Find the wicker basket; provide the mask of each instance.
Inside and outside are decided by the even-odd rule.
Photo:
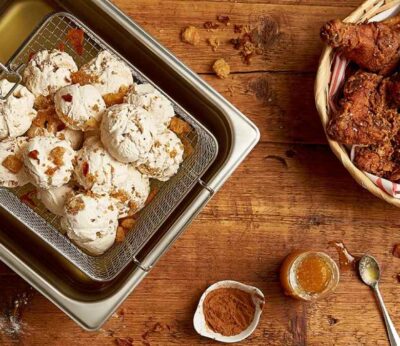
[[[328,93],[331,76],[331,67],[334,55],[332,47],[326,47],[322,54],[317,74],[315,86],[315,96],[316,106],[320,116],[325,132],[329,117],[329,110]],[[345,147],[337,142],[332,140],[327,136],[328,141],[331,148],[334,153],[357,182],[376,196],[400,208],[400,200],[393,197],[383,191],[377,186],[360,170],[353,164]],[[400,4],[400,0],[367,0],[348,17],[343,21],[354,23],[366,21],[382,12]]]

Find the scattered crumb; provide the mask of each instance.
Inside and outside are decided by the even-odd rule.
[[[331,315],[328,315],[327,318],[328,318],[328,322],[330,326],[337,324],[339,320]]]
[[[219,24],[215,23],[214,23],[211,21],[206,21],[203,25],[204,28],[210,31],[212,31],[219,28]]]
[[[197,28],[193,26],[189,26],[184,29],[183,30],[181,34],[181,38],[183,42],[190,44],[195,46],[199,44],[201,39],[200,36],[200,34]]]
[[[113,93],[107,94],[103,96],[104,102],[105,102],[107,107],[110,107],[117,104],[122,104],[125,97],[129,89],[128,87],[124,86],[122,86],[117,93]]]
[[[117,234],[115,238],[115,241],[118,243],[122,243],[125,239],[125,229],[123,227],[119,226],[118,226],[117,230]]]
[[[192,130],[191,126],[185,121],[177,117],[173,117],[171,120],[169,127],[169,129],[175,133],[178,137],[181,137],[191,132]]]
[[[38,95],[40,96],[36,97],[34,107],[37,111],[43,110],[47,110],[48,108],[53,107],[54,109],[54,104],[52,96],[48,96]]]
[[[243,25],[239,25],[235,24],[234,27],[234,33],[242,33],[243,31],[243,27],[244,27]]]
[[[59,167],[63,165],[64,164],[63,157],[66,151],[67,150],[63,147],[57,146],[50,151],[49,156],[49,157],[55,165]]]
[[[72,29],[68,30],[66,37],[67,39],[71,44],[79,56],[83,54],[84,40],[84,33],[82,29],[81,29],[75,28],[77,29]]]
[[[218,77],[222,79],[226,79],[229,76],[230,72],[230,66],[222,57],[214,62],[213,67],[212,65],[213,70]]]
[[[188,138],[185,137],[181,139],[182,143],[184,147],[184,159],[185,159],[194,153],[194,149],[191,143]]]
[[[228,26],[230,25],[230,17],[225,15],[217,15],[217,21],[219,21],[219,22]]]
[[[400,242],[399,244],[395,244],[393,248],[392,253],[394,257],[400,258]]]
[[[85,204],[82,198],[79,195],[79,197],[69,200],[65,207],[68,214],[75,215],[77,214],[81,211],[85,209]]]
[[[121,225],[124,229],[129,230],[131,230],[134,226],[136,222],[136,220],[128,217],[129,218],[122,219],[121,221]]]
[[[159,191],[158,188],[153,188],[150,192],[145,203],[146,207],[149,203],[151,203],[153,199],[154,199],[158,192]]]
[[[15,174],[16,174],[21,170],[23,166],[23,162],[15,155],[9,155],[3,160],[2,165],[3,166],[11,172]]]
[[[83,85],[94,84],[98,82],[98,77],[96,76],[90,75],[84,72],[79,70],[79,71],[71,73],[71,79],[73,84],[80,84],[81,86]]]
[[[220,45],[220,41],[218,37],[213,35],[212,37],[211,35],[211,37],[207,39],[207,43],[212,47],[212,49],[214,52],[217,51],[217,50]]]

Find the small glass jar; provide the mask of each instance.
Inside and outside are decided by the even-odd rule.
[[[286,294],[292,297],[300,300],[309,301],[320,299],[325,297],[335,289],[339,282],[340,275],[338,267],[333,259],[325,253],[313,251],[298,251],[293,252],[286,257],[281,267],[280,276],[281,283]]]

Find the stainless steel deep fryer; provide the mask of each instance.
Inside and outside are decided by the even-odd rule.
[[[194,150],[185,159],[176,176],[166,183],[156,186],[159,190],[152,202],[141,211],[134,227],[123,242],[115,245],[102,256],[90,256],[72,243],[61,231],[59,225],[59,218],[48,212],[39,204],[32,208],[21,202],[21,196],[25,195],[32,187],[25,187],[14,189],[0,188],[0,206],[6,210],[14,217],[80,269],[84,273],[94,280],[101,281],[107,281],[112,279],[116,276],[132,261],[141,266],[135,257],[188,193],[196,184],[200,184],[212,193],[212,189],[200,178],[215,159],[218,153],[218,144],[216,138],[202,124],[175,102],[171,98],[176,114],[190,124],[192,131],[186,135],[186,140]],[[71,14],[60,12],[50,16],[39,26],[18,50],[9,62],[8,67],[1,66],[7,74],[15,75],[20,82],[20,74],[32,53],[45,49],[50,50],[58,47],[62,42],[66,52],[70,54],[80,67],[98,54],[102,50],[109,50],[127,63],[130,67],[136,82],[154,84],[132,64],[127,61],[85,25]],[[83,55],[78,55],[66,38],[67,32],[73,28],[78,28],[83,30],[85,34],[84,51]]]

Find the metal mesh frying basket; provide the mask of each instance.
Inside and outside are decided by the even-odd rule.
[[[0,206],[21,222],[44,241],[50,245],[92,279],[100,281],[106,281],[110,280],[120,273],[129,262],[136,261],[135,256],[166,220],[197,182],[201,182],[201,177],[217,156],[218,148],[217,142],[214,136],[200,123],[175,102],[170,99],[174,106],[176,114],[190,124],[192,131],[186,135],[185,141],[189,143],[193,150],[185,159],[176,175],[166,183],[159,183],[153,180],[151,185],[158,184],[159,190],[154,199],[140,213],[134,227],[127,235],[124,241],[115,245],[102,256],[91,256],[80,249],[65,236],[59,226],[59,217],[51,214],[40,204],[30,207],[21,201],[21,197],[33,189],[30,185],[15,189],[0,188]],[[102,50],[108,50],[126,62],[131,68],[135,81],[151,83],[157,88],[147,77],[122,57],[85,25],[68,13],[56,13],[47,18],[32,34],[14,55],[8,64],[10,71],[22,70],[28,61],[31,54],[45,49],[50,50],[58,47],[62,42],[66,52],[70,54],[76,62],[80,66],[92,59]],[[84,51],[82,55],[78,55],[73,48],[66,40],[67,31],[73,28],[81,28],[85,33]]]

